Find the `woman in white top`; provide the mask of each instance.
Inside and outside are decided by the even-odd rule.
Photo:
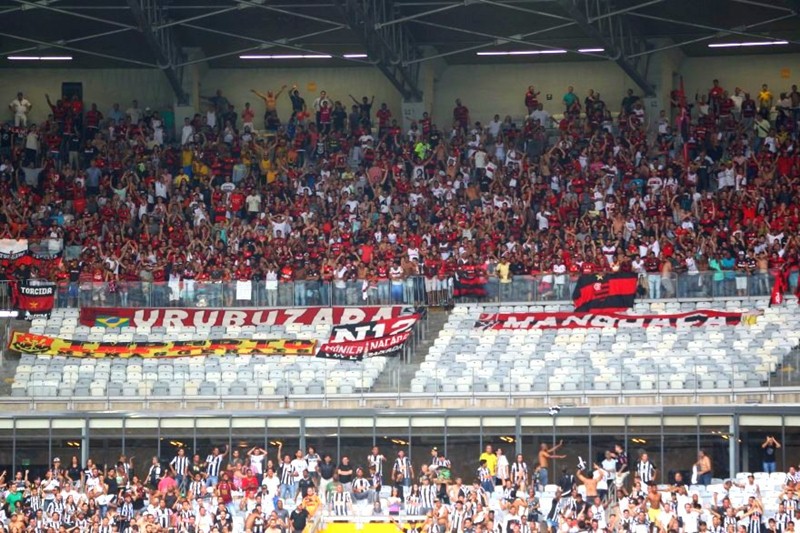
[[[277,270],[274,264],[271,264],[265,274],[266,284],[265,282],[267,306],[272,307],[277,306],[278,280],[278,275]]]
[[[510,478],[509,467],[509,462],[507,456],[504,455],[502,449],[498,448],[496,451],[497,460],[496,467],[496,477],[504,484],[506,480]]]

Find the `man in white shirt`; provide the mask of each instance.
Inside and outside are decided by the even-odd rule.
[[[14,112],[14,119],[15,127],[27,126],[27,114],[32,107],[32,104],[24,97],[22,92],[18,92],[16,99],[12,100],[8,107]]]
[[[308,463],[304,457],[302,451],[298,450],[295,454],[295,458],[291,462],[292,473],[295,485],[297,485],[300,480],[303,476],[303,472],[309,469]]]
[[[500,116],[495,114],[493,120],[488,123],[488,130],[491,136],[496,139],[501,129],[501,125]]]
[[[547,111],[543,109],[543,104],[539,103],[537,109],[531,113],[530,117],[534,120],[538,120],[543,127],[548,128],[551,124],[551,116]]]
[[[262,480],[261,485],[265,490],[267,496],[272,497],[276,496],[279,492],[280,482],[279,478],[272,467],[268,467],[265,475]]]
[[[261,209],[262,198],[258,191],[251,188],[248,195],[245,200],[246,205],[248,214],[250,217],[255,218]]]
[[[185,146],[187,144],[191,141],[194,133],[194,129],[191,123],[190,118],[186,117],[184,120],[184,124],[182,128],[181,135],[181,144]]]
[[[131,118],[131,124],[137,124],[141,118],[142,114],[141,110],[138,105],[138,100],[132,100],[132,106],[127,109],[126,114]]]

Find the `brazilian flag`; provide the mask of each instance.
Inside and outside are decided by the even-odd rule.
[[[119,328],[129,326],[130,322],[130,318],[116,316],[106,315],[98,315],[95,319],[95,325],[100,326],[106,328]]]

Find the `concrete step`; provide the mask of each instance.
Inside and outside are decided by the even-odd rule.
[[[378,393],[408,392],[411,380],[427,355],[428,351],[443,328],[449,317],[449,312],[443,309],[429,309],[426,318],[426,327],[425,338],[418,343],[416,348],[412,354],[409,362],[405,363],[398,358],[392,359],[378,378],[371,391]]]

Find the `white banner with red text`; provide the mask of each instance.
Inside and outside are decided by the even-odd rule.
[[[763,315],[763,311],[732,312],[713,310],[698,310],[684,313],[647,315],[636,315],[616,312],[590,313],[559,312],[555,313],[482,313],[474,325],[475,329],[496,330],[584,328],[641,328],[660,327],[681,328],[686,327],[727,326],[743,324],[754,324],[758,316]]]

